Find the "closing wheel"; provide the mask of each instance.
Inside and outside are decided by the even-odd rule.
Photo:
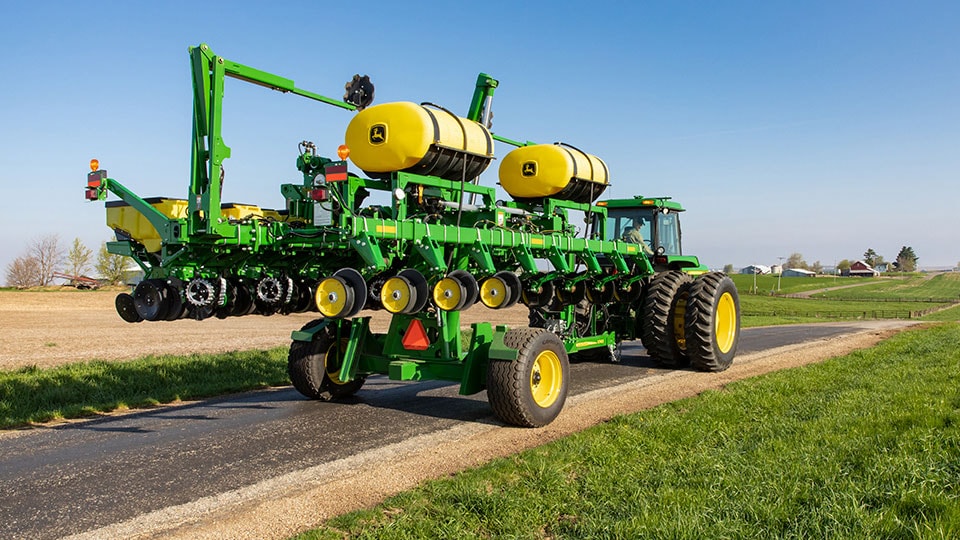
[[[416,291],[408,279],[399,276],[395,276],[386,280],[381,290],[380,297],[381,303],[385,309],[391,313],[407,313],[409,308],[415,301]]]
[[[564,406],[566,396],[569,365],[568,357],[562,342],[554,333],[538,328],[520,328],[508,331],[504,337],[504,345],[518,350],[518,357],[515,361],[492,360],[488,363],[487,388],[489,402],[493,411],[498,418],[506,423],[526,427],[539,427],[548,424],[556,418]]]
[[[586,298],[586,293],[587,289],[586,284],[582,281],[576,283],[571,286],[567,287],[561,278],[555,281],[555,297],[559,304],[564,305],[578,304]]]
[[[303,313],[311,310],[315,305],[316,287],[316,283],[305,280],[301,280],[295,283],[295,289],[296,293],[293,299],[293,304],[291,311],[298,313]]]
[[[500,271],[484,280],[480,286],[480,301],[486,306],[492,309],[503,309],[508,308],[514,305],[520,300],[523,288],[520,279],[514,272],[508,271]]]
[[[164,319],[169,312],[170,304],[169,298],[170,292],[164,280],[162,279],[149,279],[140,282],[134,290],[133,295],[135,310],[142,319],[149,321],[155,321]]]
[[[440,309],[444,311],[454,311],[462,309],[466,301],[467,293],[465,286],[457,279],[451,276],[448,276],[441,279],[435,286],[433,290],[433,296],[434,304]]]
[[[466,270],[459,269],[450,272],[448,276],[459,281],[464,288],[466,293],[464,299],[463,305],[458,309],[465,310],[473,306],[479,300],[479,286],[475,277]]]
[[[423,274],[416,269],[408,268],[398,272],[398,277],[402,277],[408,280],[416,294],[415,298],[409,307],[409,311],[404,312],[410,314],[421,312],[425,308],[430,298],[430,289],[427,281]]]
[[[615,290],[613,283],[607,282],[602,284],[592,281],[586,284],[585,291],[586,299],[595,304],[603,304],[608,303],[614,300]]]
[[[332,275],[343,279],[346,284],[353,292],[353,300],[344,318],[352,317],[361,311],[365,306],[368,293],[368,289],[367,284],[362,275],[356,270],[352,268],[342,268]]]
[[[320,313],[326,317],[333,318],[339,318],[346,317],[355,304],[354,291],[341,276],[332,276],[321,280],[318,284],[315,299],[317,307]]]
[[[685,317],[685,327],[687,351],[692,366],[703,371],[723,371],[730,367],[738,347],[740,328],[740,314],[738,292],[731,278],[720,272],[713,272],[702,275],[690,285]]]
[[[614,289],[614,296],[617,301],[624,303],[631,303],[637,300],[642,296],[643,290],[643,281],[635,281],[625,286],[619,286]]]
[[[120,293],[115,300],[115,306],[118,313],[124,321],[131,323],[141,322],[143,319],[136,310],[134,298],[129,293]]]
[[[170,277],[165,282],[168,293],[167,297],[168,307],[164,320],[171,321],[182,318],[187,313],[187,307],[184,298],[183,283],[179,278]]]
[[[294,341],[291,345],[288,358],[288,373],[295,388],[306,397],[326,401],[347,397],[356,393],[364,385],[365,377],[358,377],[350,381],[340,380],[340,371],[343,361],[343,352],[346,348],[347,341],[344,337],[338,341],[335,336],[335,329],[329,326],[317,334],[312,342]],[[323,320],[316,320],[305,325],[302,330],[306,330],[320,324]]]
[[[521,298],[524,304],[531,308],[540,307],[546,307],[552,301],[554,294],[554,286],[552,282],[546,282],[536,288],[525,286],[522,293]]]
[[[234,316],[242,316],[252,314],[256,308],[255,297],[255,293],[252,291],[248,282],[242,278],[237,278],[234,282],[234,289],[235,297],[232,302],[232,309],[230,314]]]
[[[656,275],[647,287],[647,292],[642,308],[641,339],[650,356],[665,366],[674,367],[683,367],[688,361],[686,353],[685,316],[689,285],[692,279],[688,274],[678,271],[668,271]]]

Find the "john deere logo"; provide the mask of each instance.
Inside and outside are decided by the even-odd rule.
[[[521,167],[521,172],[522,176],[527,177],[531,177],[536,176],[537,172],[537,163],[534,161],[529,161],[523,163]]]
[[[386,142],[387,134],[387,128],[385,124],[376,124],[371,127],[369,133],[369,142],[374,145],[382,144]]]

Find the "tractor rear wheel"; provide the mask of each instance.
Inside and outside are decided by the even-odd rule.
[[[518,357],[515,361],[489,360],[487,382],[488,400],[495,415],[503,422],[524,427],[540,427],[550,423],[558,416],[564,405],[568,387],[569,361],[563,343],[554,333],[539,328],[521,328],[508,331],[504,337],[504,345],[518,350]]]
[[[729,368],[737,351],[740,329],[740,314],[738,292],[731,278],[720,272],[712,272],[699,277],[690,287],[686,310],[685,332],[687,353],[694,368],[704,371],[719,372]]]
[[[299,392],[308,398],[329,401],[351,396],[363,386],[366,377],[358,377],[350,381],[342,381],[339,374],[347,341],[345,337],[337,340],[333,328],[329,326],[317,334],[312,342],[294,341],[291,345],[288,358],[288,372],[292,383]],[[301,329],[306,331],[323,321],[320,319],[307,324]]]
[[[670,367],[684,367],[687,363],[685,336],[685,313],[688,294],[687,290],[692,279],[689,275],[680,271],[668,271],[656,275],[646,288],[641,311],[641,339],[650,356],[663,365]]]

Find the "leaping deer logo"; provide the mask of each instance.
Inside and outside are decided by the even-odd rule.
[[[532,161],[528,161],[523,163],[521,167],[521,175],[525,177],[529,177],[536,176],[537,172],[537,166],[536,162]]]
[[[371,127],[369,133],[369,142],[372,144],[383,144],[386,140],[386,125],[382,124],[376,124]]]

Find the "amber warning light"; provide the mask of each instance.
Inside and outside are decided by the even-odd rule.
[[[348,146],[344,144],[338,147],[337,152],[338,157],[342,160],[346,160],[350,154],[350,150]]]
[[[96,159],[90,159],[90,165],[91,171],[88,175],[87,186],[85,192],[85,198],[88,200],[98,200],[100,195],[100,189],[103,181],[107,176],[107,172],[104,170],[99,170],[99,161]]]

